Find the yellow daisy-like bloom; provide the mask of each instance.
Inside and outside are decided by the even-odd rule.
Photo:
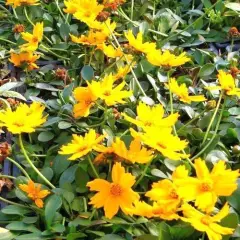
[[[149,106],[144,103],[140,102],[138,106],[137,107],[137,117],[138,118],[134,119],[123,113],[122,114],[126,120],[140,127],[145,129],[151,127],[161,128],[166,127],[171,127],[177,122],[179,115],[178,113],[172,114],[169,116],[164,118],[164,109],[162,105],[160,104],[156,105],[152,107]]]
[[[112,183],[102,179],[96,179],[92,181],[87,183],[87,186],[90,187],[90,191],[98,191],[91,199],[90,203],[96,208],[104,208],[105,216],[110,219],[117,214],[120,208],[125,214],[125,208],[131,208],[133,203],[139,199],[139,195],[131,189],[135,182],[135,178],[131,173],[126,173],[124,167],[121,166],[121,163],[115,163],[112,170]]]
[[[195,206],[204,211],[208,212],[212,211],[219,196],[230,196],[237,188],[237,181],[239,174],[238,170],[233,171],[230,169],[226,169],[226,165],[224,161],[220,161],[214,165],[213,169],[210,173],[206,165],[205,161],[199,158],[200,159],[196,159],[194,164],[196,172],[197,178],[191,177],[184,177],[183,179],[179,178],[173,181],[178,187],[178,191],[181,197],[188,201],[192,201],[195,200]]]
[[[229,214],[229,208],[228,204],[225,204],[223,208],[215,215],[213,216],[206,214],[204,214],[200,212],[190,205],[186,203],[182,207],[184,217],[181,217],[182,220],[189,223],[197,230],[201,232],[206,232],[207,235],[209,240],[220,240],[222,239],[222,235],[228,235],[233,234],[234,230],[235,229],[224,227],[218,224],[221,220]]]
[[[103,135],[98,136],[95,130],[91,129],[88,133],[87,132],[83,138],[83,136],[79,136],[75,134],[72,135],[73,139],[71,142],[66,145],[62,146],[59,152],[59,154],[66,155],[73,155],[67,159],[71,160],[75,160],[84,156],[94,149],[98,147],[96,146],[103,140],[105,136]]]
[[[42,199],[43,199],[51,193],[47,190],[41,190],[41,184],[36,184],[31,180],[27,183],[29,184],[19,184],[19,188],[26,193],[27,193],[27,196],[34,201],[38,208],[43,208],[43,204],[44,204]]]
[[[173,93],[179,97],[179,100],[185,103],[197,102],[206,101],[206,97],[205,99],[204,95],[190,96],[189,97],[188,89],[185,83],[179,85],[176,80],[175,78],[171,78],[169,81],[168,85],[167,83],[166,85],[172,93]]]
[[[35,55],[31,52],[25,52],[17,53],[11,52],[11,56],[9,60],[11,62],[17,67],[20,67],[28,71],[30,71],[34,69],[38,69],[39,68],[35,62],[36,62],[36,60],[40,58],[40,55]]]
[[[43,22],[38,22],[33,28],[33,32],[32,34],[27,32],[22,32],[21,35],[24,40],[28,42],[20,46],[21,51],[24,52],[31,52],[35,51],[38,47],[38,44],[42,41],[43,35]]]
[[[88,87],[90,88],[94,95],[103,100],[104,100],[107,106],[111,106],[116,104],[119,103],[124,103],[126,102],[122,99],[132,96],[132,92],[130,91],[122,90],[124,87],[126,83],[124,81],[115,87],[113,85],[115,81],[115,80],[112,74],[108,75],[106,75],[102,81],[96,81],[88,82]]]
[[[116,50],[113,46],[109,45],[108,46],[104,44],[100,45],[99,44],[97,48],[103,51],[103,52],[107,57],[111,58],[115,58],[122,57],[123,55],[123,53],[121,49],[120,48],[116,48]]]
[[[155,201],[160,205],[164,205],[171,210],[174,209],[175,209],[180,205],[181,201],[181,197],[179,196],[177,187],[174,184],[174,183],[167,179],[163,179],[165,180],[158,181],[157,183],[153,183],[152,187],[153,188],[144,195],[148,197],[153,201]]]
[[[226,95],[235,95],[240,96],[240,88],[237,88],[235,82],[235,81],[232,75],[223,71],[224,70],[219,70],[218,78],[220,85],[221,86],[214,86],[206,87],[206,89],[211,90],[221,90],[225,91]]]
[[[149,218],[159,218],[165,220],[175,220],[179,219],[179,217],[177,213],[176,214],[177,209],[171,209],[166,207],[166,205],[159,205],[158,203],[154,202],[153,205],[151,205],[143,201],[135,201],[134,204],[135,205],[131,208],[126,209],[127,214],[132,215],[136,215]]]
[[[112,146],[108,147],[102,146],[104,145],[99,145],[95,150],[100,153],[95,157],[95,158],[93,162],[95,162],[93,163],[97,165],[101,164],[104,164],[108,162],[108,160],[113,161],[118,160],[118,156],[115,154]]]
[[[156,66],[171,67],[175,67],[180,66],[191,60],[190,58],[186,56],[186,52],[181,53],[179,56],[175,56],[174,54],[171,54],[169,50],[167,50],[162,53],[161,50],[152,50],[154,51],[149,51],[147,54],[147,59],[151,64]]]
[[[141,142],[139,138],[135,138],[131,143],[128,150],[124,142],[118,137],[117,137],[115,141],[112,144],[113,152],[119,156],[120,157],[134,164],[134,163],[138,163],[143,164],[148,162],[152,160],[153,156],[153,151],[149,150],[148,150],[144,147],[142,147]]]
[[[86,87],[77,87],[74,91],[73,93],[75,98],[77,102],[74,106],[73,109],[74,116],[75,118],[82,117],[86,117],[90,114],[90,110],[93,105],[94,105],[97,98],[92,92],[90,88]]]
[[[119,79],[124,79],[127,74],[131,71],[130,66],[127,65],[125,66],[122,67],[122,66],[118,68],[117,73],[113,75],[113,76],[115,80],[115,81]]]
[[[152,43],[148,42],[143,43],[143,33],[141,32],[138,33],[136,39],[134,36],[132,30],[129,30],[129,31],[125,33],[125,36],[129,42],[129,45],[135,49],[136,50],[143,53],[148,53],[156,50],[156,43]]]
[[[0,112],[0,127],[6,127],[10,132],[14,134],[29,133],[35,132],[35,129],[40,126],[45,122],[46,122],[46,117],[43,117],[43,111],[46,108],[39,103],[35,102],[29,106],[26,104],[20,104],[15,111],[10,110],[12,109],[7,109],[6,111]]]
[[[162,128],[161,130],[158,128],[147,128],[147,129],[146,133],[139,133],[132,129],[130,129],[132,136],[135,137],[139,136],[144,144],[158,151],[164,156],[171,159],[172,160],[180,160],[188,157],[188,155],[186,154],[180,153],[181,151],[185,149],[188,144],[186,140],[181,140],[176,135],[175,137],[172,133],[172,129],[170,128]]]
[[[6,5],[10,5],[14,7],[15,8],[21,6],[23,6],[30,5],[28,6],[33,5],[37,5],[39,4],[39,0],[6,0]]]

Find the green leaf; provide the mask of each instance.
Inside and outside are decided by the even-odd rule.
[[[72,183],[74,181],[75,177],[75,173],[78,167],[78,165],[76,164],[72,166],[66,170],[64,172],[61,176],[59,182],[60,187],[61,187],[66,183]]]
[[[108,234],[103,237],[98,240],[125,240],[125,239],[117,235],[113,234]]]
[[[41,142],[47,142],[53,139],[54,138],[54,134],[51,132],[41,132],[38,136],[38,140]]]
[[[61,129],[67,129],[71,127],[73,125],[71,123],[64,121],[60,121],[58,124],[58,128]]]
[[[84,233],[71,233],[67,235],[67,240],[76,240],[80,238],[84,238],[87,237]]]
[[[225,227],[236,229],[238,225],[238,215],[235,213],[231,213],[225,217],[221,222],[221,225]],[[222,240],[229,240],[231,236],[229,235],[227,236],[223,236]]]
[[[61,233],[65,231],[65,227],[61,224],[59,223],[53,226],[51,227],[53,228],[51,228],[53,232]]]
[[[210,63],[206,64],[200,69],[198,76],[199,74],[199,77],[206,77],[210,75],[214,72],[215,68],[215,65]]]
[[[62,23],[60,27],[60,35],[64,40],[65,42],[69,36],[70,30],[70,28],[68,24],[64,23]]]
[[[32,212],[32,210],[30,209],[25,208],[13,205],[8,205],[10,206],[7,206],[1,210],[4,214],[16,215],[20,215],[23,216],[28,213]]]
[[[229,108],[228,111],[231,115],[240,115],[240,108],[238,107],[231,107],[233,108]]]
[[[159,231],[158,240],[170,240],[172,239],[171,236],[170,230],[168,225],[164,222],[161,222],[158,226]]]
[[[29,232],[38,233],[40,232],[35,226],[31,224],[31,225],[23,223],[23,222],[14,221],[12,222],[6,226],[7,229],[15,231],[25,231]]]
[[[36,88],[50,91],[59,91],[59,89],[55,88],[51,85],[46,83],[36,83],[35,86]]]
[[[50,182],[51,180],[52,179],[54,174],[52,168],[48,167],[46,167],[42,169],[41,172]],[[39,183],[43,183],[44,185],[44,181],[38,176],[38,181]]]
[[[69,223],[69,224],[70,227],[75,226],[73,227],[82,226],[88,226],[92,223],[91,222],[89,219],[85,219],[78,217],[76,218],[72,221]]]
[[[31,240],[29,239],[34,240],[44,240],[47,238],[42,238],[40,233],[32,233],[30,234],[24,234],[15,238],[17,240],[24,240],[28,239]]]
[[[14,91],[0,91],[0,96],[6,97],[9,98],[16,98],[20,99],[24,101],[26,101],[26,98],[19,93]]]
[[[80,167],[79,167],[76,172],[75,175],[75,181],[77,185],[77,192],[83,193],[87,191],[89,189],[86,186],[87,182],[90,180],[88,175],[86,171],[85,171]]]
[[[53,162],[53,166],[52,168],[55,174],[58,175],[59,175],[67,169],[71,163],[71,161],[67,160],[67,156],[63,155],[58,155],[54,158]]]
[[[56,195],[53,195],[48,198],[48,199],[45,206],[45,216],[46,224],[49,229],[52,223],[54,218],[57,211],[61,206],[62,204],[62,200],[60,196]]]
[[[170,231],[171,235],[172,236],[174,240],[184,240],[191,236],[194,232],[195,230],[190,224],[184,223],[179,223],[181,224],[174,225],[170,227]]]
[[[87,65],[86,65],[82,68],[81,73],[81,75],[83,79],[89,81],[93,79],[94,77],[94,72],[92,67]]]
[[[70,97],[72,94],[73,89],[74,85],[73,83],[64,88],[63,93],[62,91],[62,96],[65,102],[68,103],[70,99]]]
[[[231,196],[227,197],[227,201],[229,202],[230,206],[237,210],[239,213],[240,211],[240,199],[239,201],[240,197],[240,180],[238,180],[238,187],[237,189]]]
[[[159,237],[148,234],[145,234],[145,235],[140,236],[135,239],[138,240],[158,240],[158,238]]]
[[[227,3],[226,2],[225,7],[235,11],[240,11],[240,3],[229,3],[231,2]]]

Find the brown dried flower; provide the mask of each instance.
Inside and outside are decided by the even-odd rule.
[[[16,33],[20,33],[25,31],[25,26],[22,24],[16,24],[13,29],[13,32]]]

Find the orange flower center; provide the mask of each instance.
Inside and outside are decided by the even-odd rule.
[[[110,94],[112,93],[108,90],[106,90],[103,94],[103,95],[108,96],[112,95]]]
[[[172,189],[169,195],[170,195],[170,198],[174,199],[178,199],[178,195],[175,189]]]
[[[32,40],[35,44],[36,43],[38,42],[38,38],[37,37],[33,37]]]
[[[211,191],[212,187],[210,183],[205,182],[203,183],[202,183],[200,187],[201,191],[206,192]]]
[[[156,144],[161,148],[166,149],[167,147],[163,144],[159,142]]]
[[[211,220],[209,216],[205,216],[201,218],[201,222],[205,225],[209,225],[211,222]]]
[[[110,189],[110,193],[114,196],[121,196],[122,192],[122,187],[118,184],[112,184],[111,188]]]
[[[12,124],[18,127],[23,127],[24,125],[24,123],[16,122]]]
[[[79,153],[80,152],[84,151],[89,147],[85,146],[82,146],[78,148]]]
[[[147,121],[143,124],[146,126],[152,126],[152,122],[148,121]]]

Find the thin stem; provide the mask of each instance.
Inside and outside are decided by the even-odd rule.
[[[147,96],[142,87],[135,74],[131,66],[131,64],[127,58],[125,54],[123,54],[124,57],[126,61],[129,66],[134,79],[140,90],[145,97]],[[107,25],[109,24],[105,23],[109,30],[111,34],[117,45],[121,50],[123,53],[123,50],[121,46],[116,37],[109,26]]]
[[[0,41],[4,41],[10,43],[14,45],[15,45],[17,44],[7,39],[1,38],[0,37]]]
[[[177,130],[177,134],[179,132],[189,125],[196,120],[207,111],[205,110],[202,111],[202,112],[197,115],[197,116],[193,118],[183,126]]]
[[[11,162],[20,169],[23,174],[29,179],[31,179],[27,172],[25,170],[21,165],[11,158],[9,157],[6,158],[6,159]]]
[[[152,160],[148,162],[145,166],[144,171],[143,169],[142,173],[134,185],[134,188],[138,187],[137,186],[142,180],[146,174],[147,171],[152,161]]]
[[[13,9],[12,7],[12,10],[16,19],[19,19],[17,14],[14,7]]]
[[[31,208],[25,205],[13,202],[2,197],[0,197],[0,201],[4,202],[8,204],[19,206],[20,207],[29,208]]]
[[[200,156],[201,156],[202,152],[203,154],[204,152],[210,145],[213,141],[215,137],[217,134],[218,129],[221,121],[224,110],[225,109],[226,99],[225,100],[222,107],[220,114],[215,130],[211,139],[210,140],[202,150],[190,159],[192,161]]]
[[[88,161],[93,171],[96,178],[100,178],[99,175],[96,170],[95,166],[94,166],[90,156],[89,154],[87,158],[88,158]]]
[[[0,174],[0,178],[6,178],[15,180],[16,178],[12,176],[6,175],[4,175]]]
[[[206,12],[193,22],[187,26],[187,27],[180,31],[174,34],[163,40],[161,45],[163,45],[167,42],[169,42],[169,40],[179,35],[187,30],[197,23],[198,21],[204,18],[207,14],[207,12],[213,8],[221,1],[223,0],[219,0],[217,1],[209,8],[208,7],[208,11],[206,11]]]
[[[134,6],[134,0],[132,0],[131,3],[131,20],[133,20]]]
[[[40,46],[46,50],[46,51],[59,58],[66,60],[70,60],[70,59],[57,54],[54,52],[50,50],[51,49],[45,46],[46,45],[41,44]]]
[[[63,18],[64,18],[65,22],[66,23],[67,23],[66,18],[61,9],[59,5],[59,4],[58,0],[55,0],[55,2],[60,13]]]
[[[5,7],[0,4],[0,8],[4,11],[9,14],[11,14]]]
[[[202,236],[201,240],[204,240],[205,238],[205,231]]]
[[[34,26],[34,24],[29,17],[27,11],[26,7],[24,7],[24,13],[26,17],[26,18],[31,25]]]
[[[212,117],[209,124],[206,132],[204,136],[203,141],[201,145],[203,145],[207,139],[209,132],[214,121],[217,113],[219,109],[221,101],[223,96],[223,92],[221,92],[216,108]]]
[[[23,144],[22,139],[22,137],[20,133],[19,135],[19,139],[20,147],[26,159],[29,164],[42,180],[52,188],[54,189],[56,187],[47,179],[46,178],[38,169],[37,169],[28,156]]]

